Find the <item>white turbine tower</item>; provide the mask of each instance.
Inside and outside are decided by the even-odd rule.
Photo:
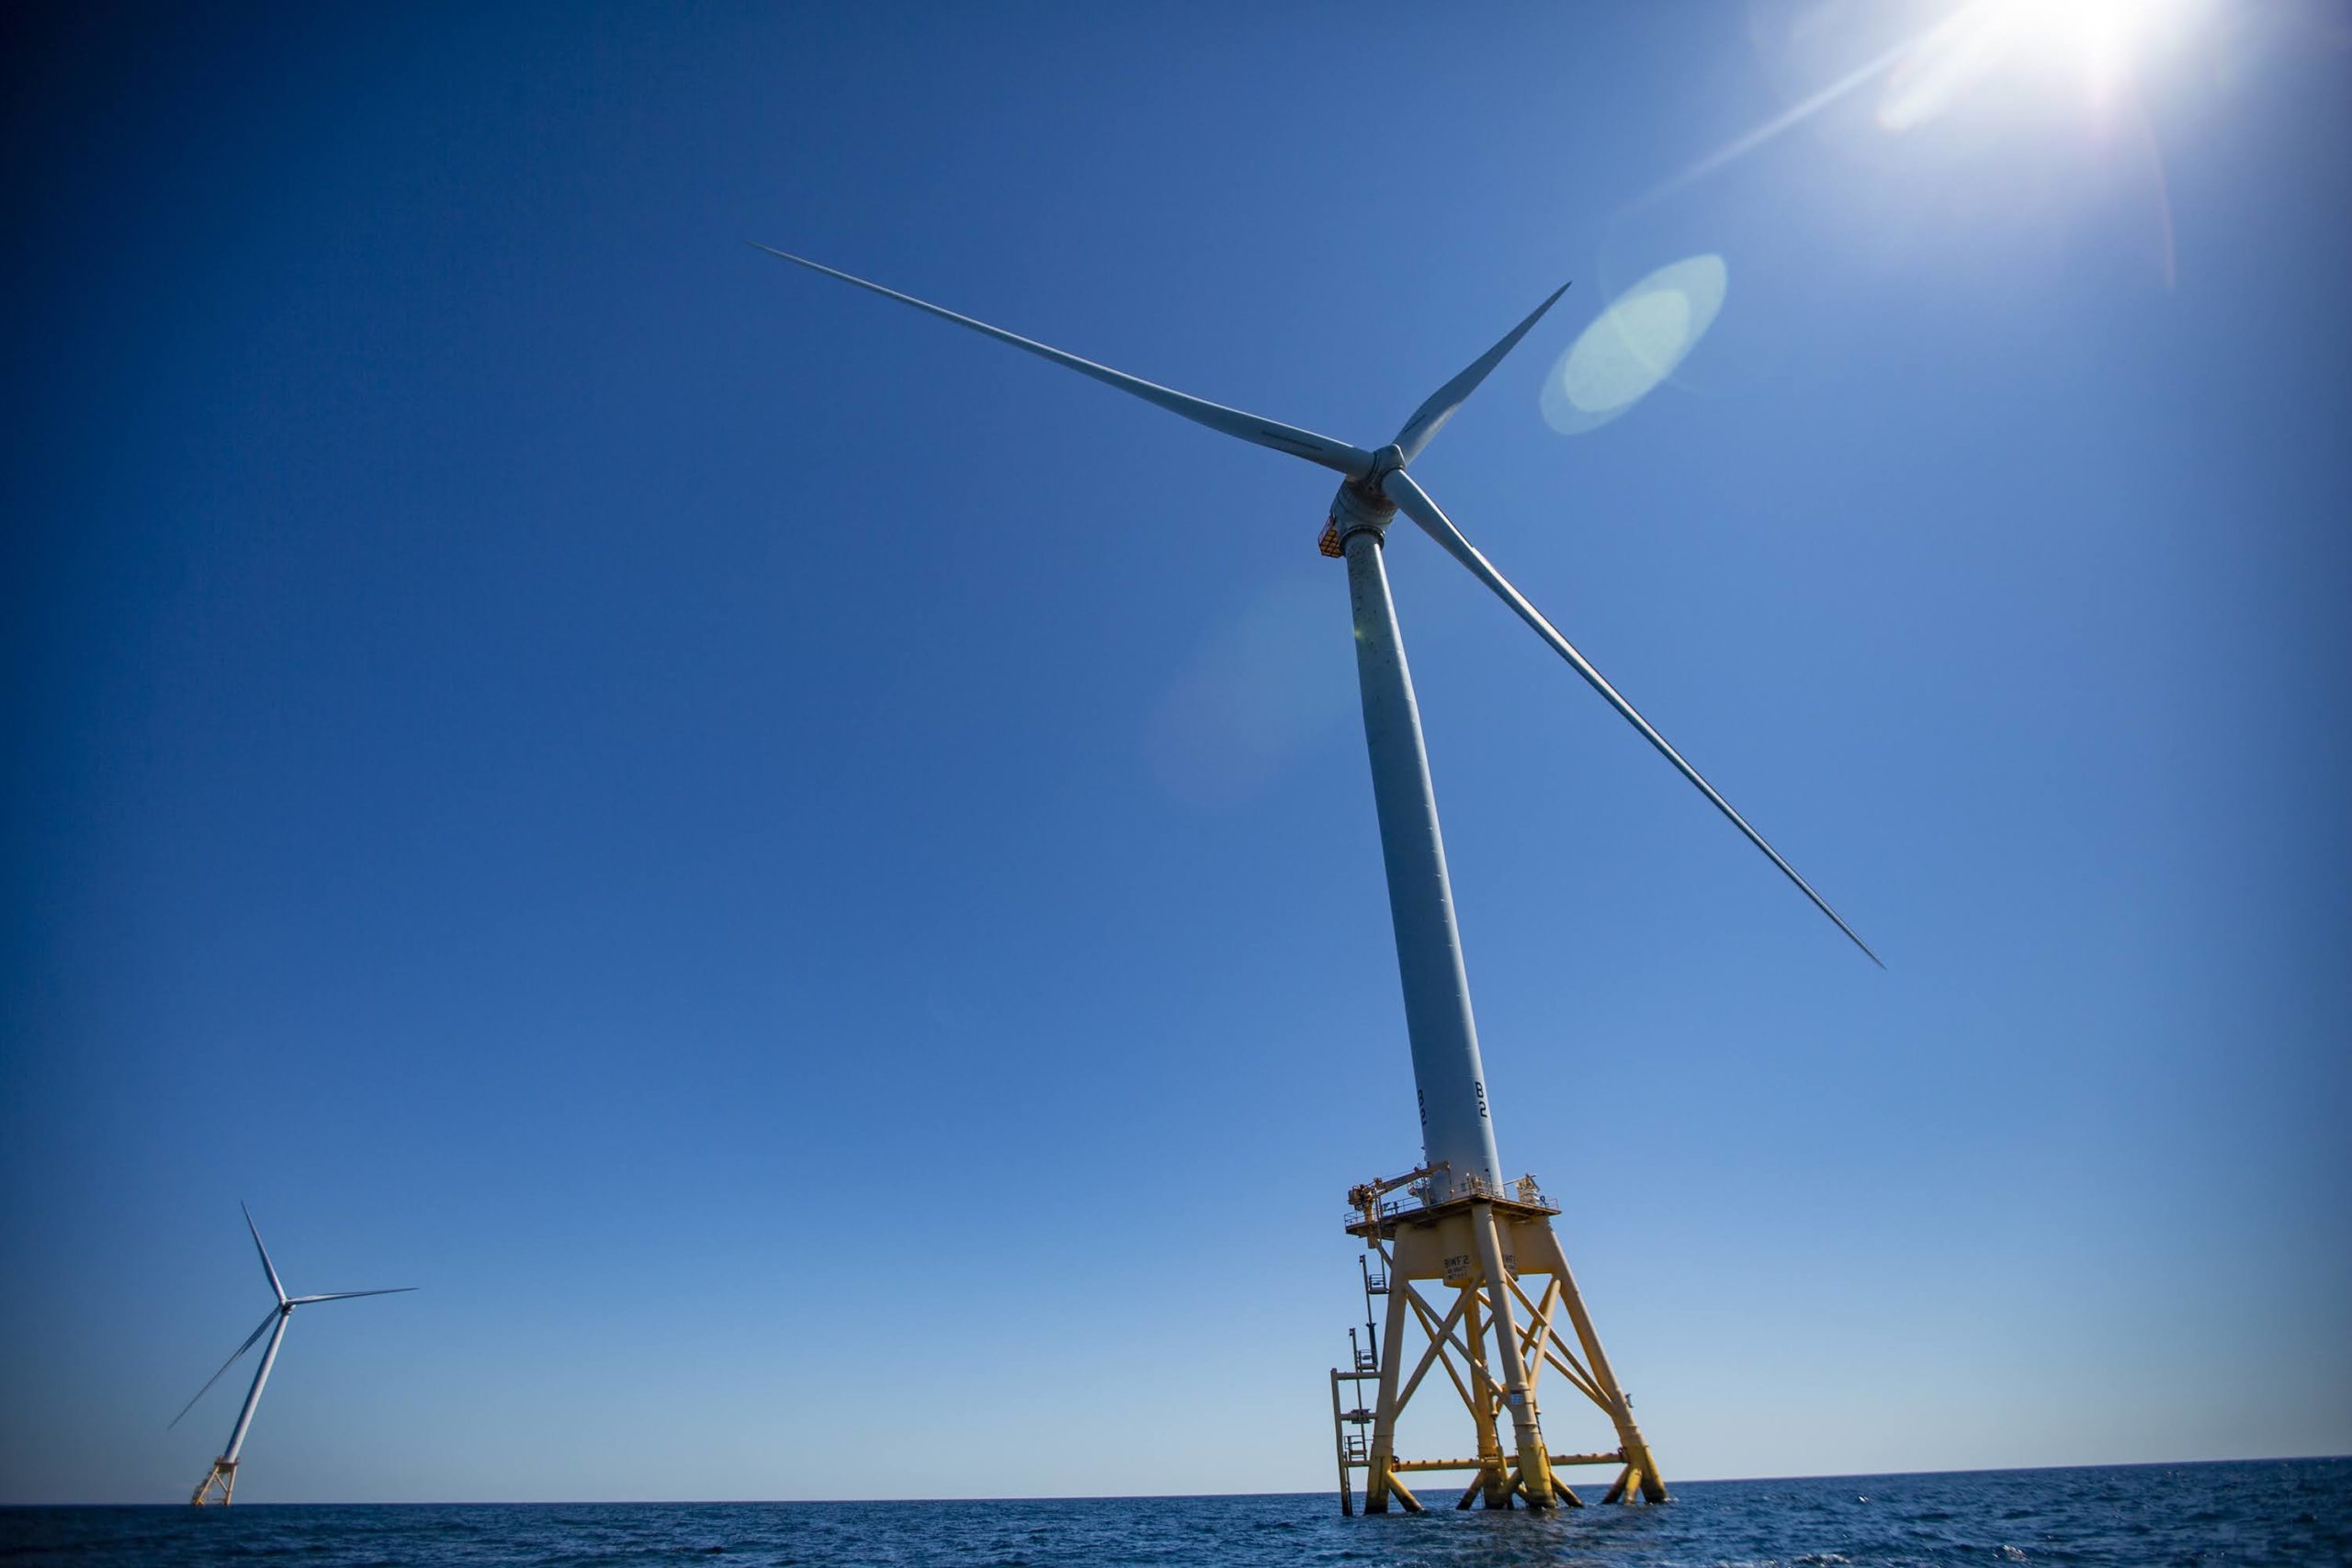
[[[266,1334],[269,1340],[225,1447],[190,1501],[199,1506],[216,1501],[224,1506],[232,1502],[240,1451],[295,1309],[322,1303],[413,1291],[414,1287],[339,1292],[288,1297],[248,1211],[241,1204],[276,1303],[259,1325],[166,1427],[175,1427],[232,1365]]]
[[[1018,347],[1227,434],[1309,461],[1341,476],[1319,543],[1323,554],[1346,559],[1363,715],[1424,1144],[1424,1160],[1413,1173],[1351,1190],[1352,1234],[1365,1241],[1367,1296],[1386,1296],[1385,1330],[1331,1377],[1343,1508],[1353,1511],[1350,1470],[1364,1469],[1366,1511],[1421,1507],[1400,1472],[1457,1469],[1475,1472],[1458,1506],[1582,1506],[1553,1470],[1571,1462],[1618,1466],[1607,1501],[1667,1500],[1659,1472],[1598,1339],[1550,1223],[1556,1213],[1528,1177],[1506,1186],[1497,1151],[1424,742],[1382,555],[1387,530],[1400,511],[1506,604],[1875,964],[1878,957],[1796,871],[1469,542],[1407,468],[1566,289],[1565,284],[1472,365],[1430,397],[1386,445],[1374,451],[1175,391],[769,246],[755,248]],[[1442,1365],[1469,1410],[1479,1443],[1476,1461],[1398,1461],[1394,1452],[1396,1417],[1433,1365]],[[1600,1453],[1551,1454],[1543,1439],[1534,1393],[1547,1365],[1601,1409],[1616,1429],[1618,1447]],[[1341,1409],[1340,1385],[1377,1381],[1377,1407]],[[1408,1313],[1428,1344],[1408,1372],[1402,1342]],[[1432,1280],[1455,1297],[1443,1311],[1415,1287]],[[1520,1283],[1525,1276],[1549,1276],[1539,1300]],[[1508,1414],[1514,1452],[1503,1453],[1500,1425]],[[1565,1310],[1574,1340],[1554,1323]]]

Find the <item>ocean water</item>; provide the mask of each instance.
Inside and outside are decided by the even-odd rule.
[[[1554,1515],[1475,1511],[1342,1518],[1333,1493],[1225,1497],[922,1502],[653,1504],[155,1506],[0,1509],[0,1558],[12,1564],[298,1564],[328,1568],[420,1564],[582,1568],[701,1561],[855,1568],[1076,1568],[1125,1563],[1280,1568],[1301,1564],[1430,1565],[1888,1565],[2000,1563],[2134,1564],[2352,1564],[2352,1459],[1681,1483],[1668,1507],[1589,1508]]]

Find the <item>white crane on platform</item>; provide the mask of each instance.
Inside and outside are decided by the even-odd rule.
[[[1348,1373],[1333,1370],[1334,1421],[1372,1427],[1369,1442],[1337,1432],[1343,1506],[1352,1513],[1350,1470],[1365,1469],[1365,1510],[1421,1507],[1400,1472],[1458,1468],[1476,1472],[1458,1506],[1582,1506],[1552,1472],[1564,1463],[1607,1463],[1621,1467],[1609,1501],[1667,1500],[1657,1465],[1602,1350],[1549,1222],[1555,1213],[1530,1177],[1506,1187],[1498,1160],[1423,736],[1382,555],[1387,531],[1400,511],[1508,605],[1875,964],[1878,957],[1806,881],[1465,537],[1407,468],[1476,389],[1566,290],[1564,284],[1483,355],[1430,397],[1385,446],[1371,450],[1170,389],[788,253],[755,243],[757,249],[1020,348],[1224,434],[1304,459],[1341,476],[1319,542],[1323,553],[1347,562],[1361,694],[1424,1143],[1423,1160],[1412,1176],[1354,1189],[1351,1229],[1382,1261],[1365,1275],[1368,1292],[1388,1296],[1386,1331]],[[1476,1460],[1397,1461],[1395,1420],[1433,1364],[1442,1364],[1472,1413],[1480,1449]],[[1551,1455],[1542,1438],[1534,1389],[1547,1364],[1600,1408],[1615,1427],[1620,1446],[1602,1453]],[[1378,1380],[1378,1407],[1341,1411],[1339,1386],[1348,1379]],[[1409,1311],[1428,1343],[1409,1374],[1403,1368],[1403,1328]],[[1441,1313],[1413,1285],[1435,1280],[1454,1291],[1453,1305]],[[1550,1276],[1539,1302],[1518,1282],[1526,1275]],[[1514,1452],[1501,1451],[1500,1419],[1509,1413]],[[1564,1309],[1575,1335],[1573,1346],[1552,1321]],[[1383,1194],[1404,1185],[1412,1202],[1385,1202]]]
[[[329,1302],[413,1291],[415,1286],[288,1297],[248,1211],[241,1205],[276,1303],[258,1325],[166,1427],[174,1427],[220,1379],[266,1333],[269,1339],[224,1450],[189,1501],[198,1506],[215,1502],[225,1506],[232,1502],[241,1449],[294,1312],[299,1307]]]

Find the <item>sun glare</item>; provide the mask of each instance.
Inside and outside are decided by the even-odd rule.
[[[1889,74],[1878,107],[1878,123],[1890,132],[1915,129],[1939,117],[1970,93],[1997,77],[2052,79],[2100,112],[2131,87],[2136,68],[2149,51],[2177,38],[2200,6],[2200,0],[1973,0],[1917,39]]]

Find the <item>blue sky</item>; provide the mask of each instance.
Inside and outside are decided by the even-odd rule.
[[[526,9],[35,18],[8,52],[7,917],[0,1196],[0,1500],[173,1501],[195,1486],[235,1413],[231,1393],[162,1427],[266,1303],[235,1207],[250,1201],[292,1290],[424,1287],[301,1315],[247,1449],[241,1499],[877,1496],[911,1433],[932,1495],[1290,1490],[1329,1483],[1325,1377],[1360,1303],[1341,1194],[1419,1153],[1338,567],[1315,554],[1328,477],[747,249],[775,243],[1155,379],[1370,446],[1562,279],[1576,287],[1414,468],[1459,523],[1886,955],[1876,972],[1468,577],[1411,536],[1388,553],[1430,737],[1505,1164],[1544,1179],[1601,1330],[1671,1477],[2345,1452],[2352,1444],[2346,857],[2352,70],[2343,6],[2204,0],[2123,39],[2096,78],[2071,33],[2017,39],[1973,74],[1930,51],[1859,76],[1951,6],[1403,8]],[[1721,257],[1724,307],[1669,381],[1608,425],[1563,436],[1541,414],[1544,378],[1611,298],[1662,265]]]

